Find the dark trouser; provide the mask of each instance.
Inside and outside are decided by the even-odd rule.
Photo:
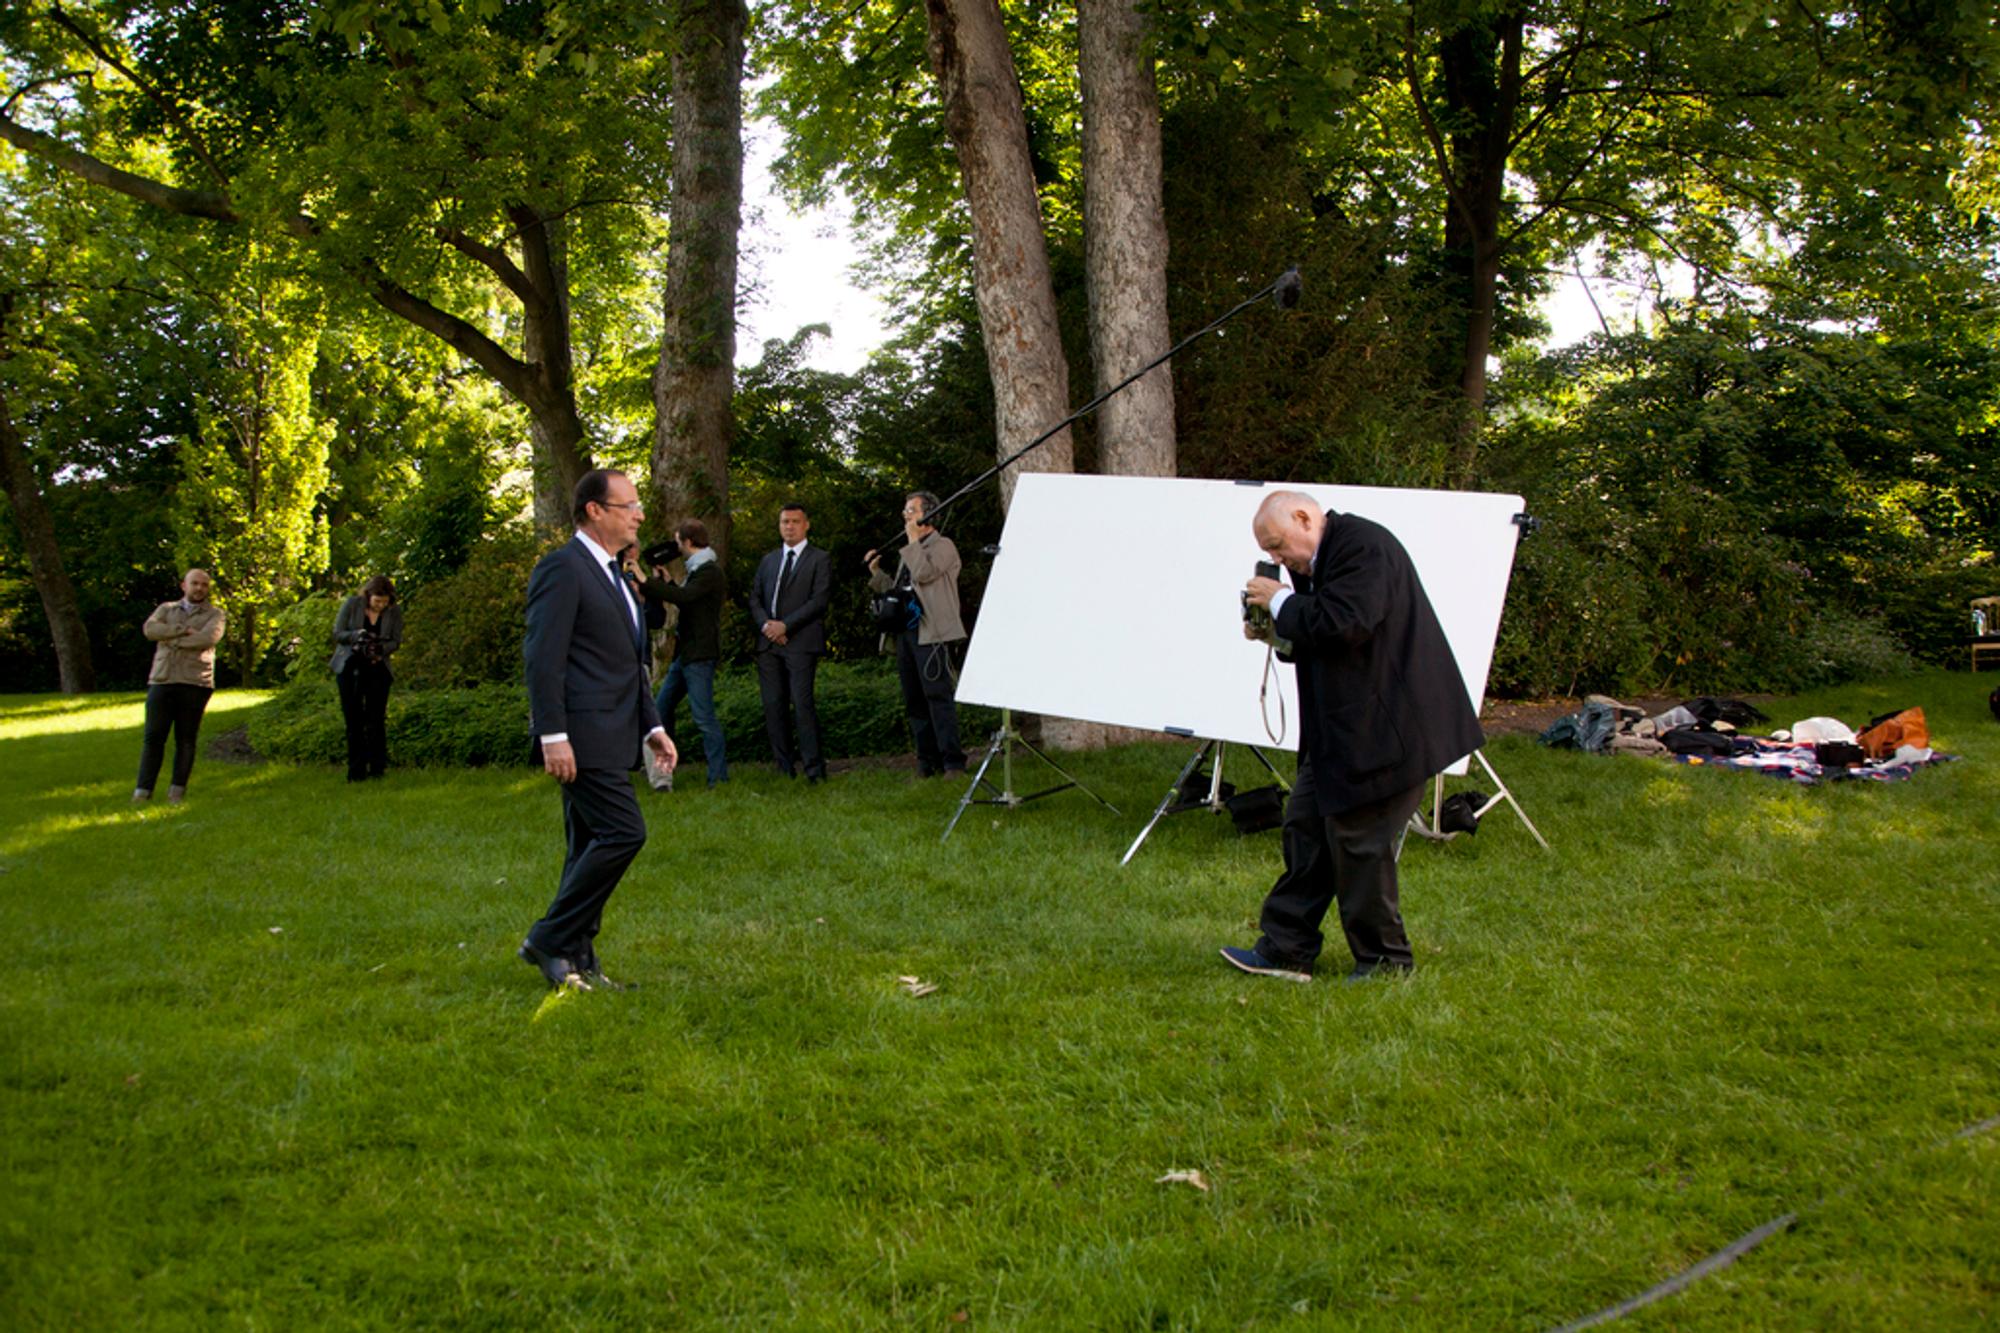
[[[344,669],[336,678],[345,722],[348,774],[350,780],[382,776],[387,766],[385,721],[391,674],[386,664],[363,662],[358,655],[350,658]]]
[[[1341,923],[1357,969],[1382,965],[1409,968],[1414,962],[1400,913],[1396,859],[1411,816],[1421,803],[1424,785],[1330,817],[1319,816],[1310,764],[1302,756],[1282,830],[1285,869],[1266,898],[1259,921],[1263,934],[1255,949],[1268,960],[1309,967],[1319,956],[1324,940],[1319,927],[1330,905],[1338,900]]]
[[[709,786],[725,781],[728,777],[724,734],[715,707],[713,690],[717,663],[713,661],[689,662],[676,658],[669,666],[655,700],[662,724],[672,737],[674,730],[674,718],[680,699],[687,697],[695,725],[702,737]]]
[[[773,757],[780,770],[790,777],[801,764],[808,779],[826,775],[813,690],[819,654],[789,652],[783,649],[766,648],[756,658],[764,716]]]
[[[206,706],[213,692],[211,687],[182,684],[152,684],[147,693],[141,760],[135,789],[150,794],[154,788],[163,760],[166,741],[170,730],[176,743],[171,786],[186,788],[196,758],[198,734]]]
[[[963,769],[967,762],[959,742],[955,704],[956,673],[950,644],[919,645],[917,628],[907,629],[899,636],[897,646],[898,673],[908,721],[917,749],[919,775],[929,776],[945,769]]]
[[[627,771],[580,768],[574,781],[560,785],[567,849],[558,891],[546,913],[528,932],[528,941],[546,954],[576,960],[585,957],[592,949],[606,902],[647,839],[646,827]]]

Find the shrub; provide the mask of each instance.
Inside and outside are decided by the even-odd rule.
[[[461,766],[528,764],[530,756],[525,686],[513,683],[494,683],[451,689],[405,689],[399,681],[390,696],[386,723],[389,756],[398,765]],[[877,660],[861,663],[822,663],[815,691],[825,751],[829,758],[902,753],[910,746],[899,687],[892,662]],[[251,744],[262,755],[303,763],[345,763],[345,729],[335,688],[329,676],[307,674],[255,710],[248,725]],[[755,671],[726,668],[717,679],[717,706],[734,760],[756,762],[769,756]],[[960,709],[961,736],[968,743],[982,739],[998,724],[995,710],[968,705]],[[674,734],[685,763],[705,760],[700,737],[684,704]]]
[[[524,524],[500,529],[477,545],[461,569],[416,590],[406,602],[404,644],[395,661],[398,684],[421,688],[444,688],[519,681],[522,675],[521,643],[528,578],[538,558],[560,539],[542,539]]]

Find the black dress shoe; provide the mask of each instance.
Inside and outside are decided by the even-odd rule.
[[[568,986],[577,989],[588,990],[592,987],[581,971],[565,958],[549,954],[533,945],[530,941],[524,940],[517,953],[520,958],[537,967],[551,987]]]

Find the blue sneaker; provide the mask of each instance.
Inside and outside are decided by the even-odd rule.
[[[1312,978],[1311,971],[1270,962],[1252,948],[1224,947],[1220,951],[1223,958],[1234,967],[1252,975],[1267,976],[1302,983],[1309,982]]]

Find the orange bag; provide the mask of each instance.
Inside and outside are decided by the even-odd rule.
[[[1857,736],[1857,742],[1871,760],[1890,758],[1901,745],[1927,749],[1930,740],[1922,707],[1914,707],[1876,718]]]

